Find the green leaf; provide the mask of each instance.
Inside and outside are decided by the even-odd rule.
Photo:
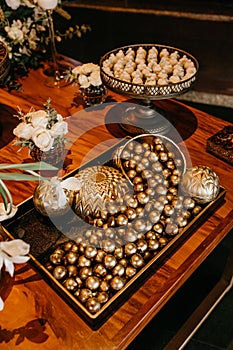
[[[0,194],[3,200],[5,210],[7,210],[8,203],[8,199],[6,195],[6,193],[3,187],[2,186],[1,182],[0,184]]]
[[[6,212],[6,214],[10,214],[12,210],[13,204],[13,200],[10,192],[7,187],[1,179],[0,180],[0,187],[1,195],[3,199],[4,205]],[[9,208],[8,209],[8,204],[10,204]]]
[[[43,170],[58,170],[57,168],[47,163],[43,162],[38,162],[36,163],[15,164],[0,164],[0,170],[11,169],[28,170],[32,170],[36,171]]]
[[[23,181],[37,181],[38,179],[43,180],[41,179],[45,180],[48,178],[42,177],[39,174],[38,177],[34,175],[25,174],[17,173],[0,173],[0,179],[5,180]]]

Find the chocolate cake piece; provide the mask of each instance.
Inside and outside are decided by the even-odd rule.
[[[233,165],[233,125],[230,125],[226,126],[221,130],[209,138],[207,140],[206,148],[207,152],[208,152],[225,161],[228,163]]]

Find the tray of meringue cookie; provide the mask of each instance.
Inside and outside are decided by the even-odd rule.
[[[6,223],[2,223],[5,230],[14,238],[20,238],[30,244],[30,256],[48,282],[86,322],[91,328],[96,329],[119,307],[158,268],[164,259],[171,255],[197,228],[210,215],[224,202],[225,190],[221,187],[218,175],[207,166],[197,165],[187,169],[185,156],[178,145],[168,137],[154,134],[144,134],[124,139],[116,145],[68,175],[60,181],[43,182],[36,187],[33,197],[19,205],[16,215]],[[61,189],[65,197],[65,201],[61,201],[62,197]]]
[[[134,98],[145,99],[145,98],[154,99],[168,98],[183,93],[191,87],[195,81],[199,66],[198,62],[195,57],[183,50],[169,46],[153,44],[142,44],[136,45],[126,46],[112,50],[104,55],[100,60],[101,78],[104,84],[109,88],[121,94],[129,95]]]

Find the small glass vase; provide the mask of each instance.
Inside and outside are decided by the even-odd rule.
[[[103,85],[96,86],[90,85],[89,87],[85,88],[80,87],[80,93],[84,103],[87,107],[92,106],[96,106],[96,105],[104,103],[106,100],[108,92],[107,93],[107,88],[102,84]]]
[[[51,165],[57,165],[64,162],[65,155],[66,153],[65,149],[64,142],[60,142],[55,145],[48,151],[42,151],[36,146],[33,147],[30,151],[30,155],[35,162],[38,162],[42,161],[47,163]]]

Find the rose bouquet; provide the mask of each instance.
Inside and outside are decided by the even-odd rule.
[[[49,40],[48,20],[45,7],[48,3],[55,7],[54,11],[68,20],[72,17],[62,8],[62,0],[51,0],[46,2],[43,0],[1,0],[0,5],[0,40],[6,45],[11,63],[11,70],[4,84],[10,88],[20,88],[20,85],[17,81],[19,76],[22,76],[27,74],[29,68],[38,68],[42,60],[48,57],[47,49]],[[59,42],[63,39],[71,39],[75,36],[80,37],[90,29],[89,25],[81,24],[74,27],[68,27],[64,34],[57,31],[55,39]]]
[[[58,113],[55,108],[51,108],[51,100],[49,99],[44,105],[44,110],[37,110],[37,111],[32,108],[29,112],[24,114],[20,109],[17,116],[21,121],[18,125],[13,131],[13,132],[17,139],[14,143],[14,145],[23,147],[27,147],[31,150],[36,146],[40,151],[45,152],[50,150],[54,147],[57,147],[57,145],[65,142],[65,136],[68,131],[68,123],[64,121],[62,115]]]
[[[100,66],[96,64],[92,63],[85,63],[85,64],[77,66],[69,71],[66,76],[66,79],[73,83],[75,83],[79,86],[81,94],[85,103],[87,106],[96,105],[102,103],[106,100],[107,96],[107,88],[103,85],[100,74]]]
[[[99,65],[92,63],[85,63],[85,64],[77,66],[74,68],[70,70],[66,77],[67,81],[69,79],[71,82],[76,83],[82,88],[87,88],[91,86],[98,86],[102,85],[102,83],[100,75],[100,69]]]

